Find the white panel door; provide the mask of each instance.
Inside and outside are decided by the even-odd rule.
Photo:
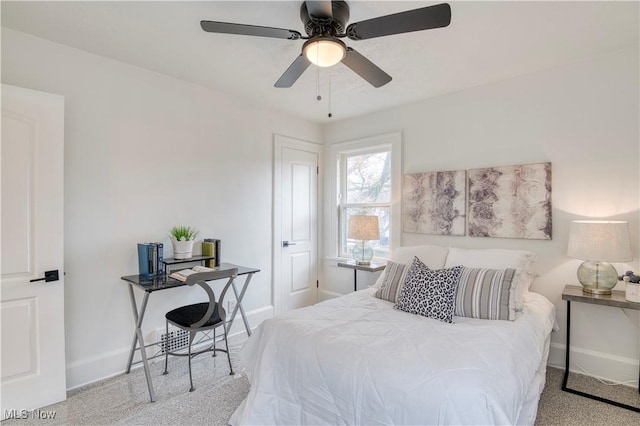
[[[2,84],[2,112],[0,149],[1,167],[1,248],[0,279],[1,364],[0,395],[2,419],[24,415],[24,410],[32,410],[66,399],[63,269],[63,177],[64,113],[64,97]],[[45,271],[58,271],[59,279],[50,281],[30,281],[45,277]]]
[[[281,312],[311,305],[317,302],[318,266],[318,186],[320,146],[282,137],[276,137],[276,166],[278,170],[276,174],[275,209],[277,255],[274,267],[275,290],[280,296],[280,304],[276,303],[276,308]]]

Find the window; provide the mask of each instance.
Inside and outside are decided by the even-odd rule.
[[[389,239],[391,196],[391,176],[390,171],[391,151],[389,146],[380,151],[379,149],[368,152],[350,153],[344,153],[340,155],[340,189],[339,194],[340,256],[350,256],[353,245],[359,242],[347,238],[347,226],[349,215],[374,215],[379,217],[380,240],[369,242],[374,251],[374,257],[387,258],[389,254]]]
[[[398,245],[400,213],[398,203],[393,201],[399,199],[400,175],[400,133],[351,142],[333,145],[332,150],[335,167],[335,211],[334,230],[336,238],[335,245],[338,257],[350,257],[353,246],[360,241],[347,239],[347,227],[349,216],[356,214],[375,215],[379,217],[380,240],[370,242],[375,258],[386,259],[393,247]]]

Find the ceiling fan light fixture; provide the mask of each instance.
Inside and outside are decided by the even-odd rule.
[[[303,47],[303,54],[313,64],[320,67],[330,67],[337,64],[339,62],[345,57],[346,51],[346,45],[340,40],[333,38],[315,38],[317,39],[308,40]]]

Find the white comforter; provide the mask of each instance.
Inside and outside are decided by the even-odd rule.
[[[366,424],[513,424],[524,421],[520,416],[530,387],[535,386],[536,371],[546,360],[545,344],[554,324],[554,307],[547,299],[534,293],[527,293],[524,313],[515,321],[491,321],[454,317],[454,325],[394,310],[391,303],[374,298],[370,290],[363,290],[310,307],[292,311],[263,322],[243,347],[241,355],[251,387],[249,395],[230,420],[231,424],[291,424]],[[525,420],[532,423],[535,418],[535,408],[533,417]]]

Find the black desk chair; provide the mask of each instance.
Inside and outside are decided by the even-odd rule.
[[[226,352],[230,368],[230,375],[234,374],[230,358],[226,329],[226,313],[223,307],[224,296],[236,277],[238,269],[233,269],[219,271],[198,273],[190,275],[186,280],[186,284],[191,286],[196,284],[203,288],[209,297],[209,301],[180,307],[166,313],[166,332],[168,337],[169,323],[190,333],[188,353],[169,352],[165,347],[165,370],[162,374],[168,374],[167,368],[169,355],[180,356],[188,356],[189,364],[190,392],[195,390],[192,379],[191,358],[206,352],[213,352],[215,357],[215,351]],[[213,341],[210,347],[192,353],[192,346],[196,333],[208,330],[213,330]],[[221,293],[220,298],[216,301],[215,293],[206,281],[229,278]],[[226,349],[216,349],[216,334],[214,330],[218,327],[222,327]]]

